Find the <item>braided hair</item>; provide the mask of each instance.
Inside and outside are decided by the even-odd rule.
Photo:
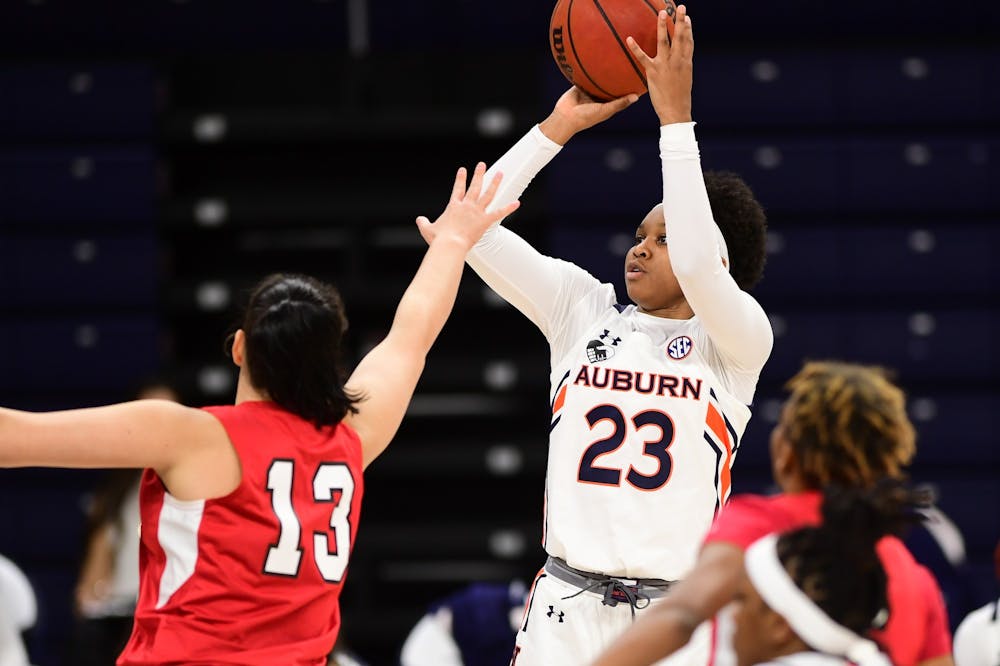
[[[906,413],[904,392],[890,381],[885,370],[879,367],[829,361],[807,363],[785,386],[791,393],[785,404],[779,425],[785,438],[793,447],[805,482],[812,488],[821,488],[831,483],[849,486],[870,487],[882,477],[902,477],[904,468],[915,455],[915,430]]]
[[[883,627],[888,619],[887,576],[875,549],[877,541],[887,534],[901,535],[906,527],[919,521],[918,507],[930,505],[929,491],[907,489],[899,479],[884,479],[870,489],[832,485],[825,489],[820,526],[802,528],[782,535],[777,542],[778,558],[795,584],[834,621],[860,635]]]

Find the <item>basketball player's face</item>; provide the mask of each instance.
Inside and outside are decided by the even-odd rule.
[[[657,205],[647,215],[636,231],[633,245],[625,255],[625,284],[630,299],[643,311],[655,314],[657,310],[676,309],[680,304],[685,304],[684,297],[673,271],[667,247],[666,228],[662,212],[662,205]]]
[[[776,615],[763,601],[751,583],[748,577],[744,574],[738,586],[732,603],[734,607],[733,620],[735,627],[733,638],[733,648],[737,656],[738,666],[750,666],[754,664],[763,663],[775,656],[775,647],[772,643],[774,626]]]

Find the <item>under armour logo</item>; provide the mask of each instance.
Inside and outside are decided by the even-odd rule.
[[[552,605],[550,605],[547,614],[548,617],[551,617],[556,614],[558,615],[558,622],[563,624],[564,613],[561,611],[556,611]]]
[[[602,340],[608,341],[609,339],[612,346],[616,346],[622,339],[619,337],[612,336],[608,329],[604,329],[604,332],[598,337]]]

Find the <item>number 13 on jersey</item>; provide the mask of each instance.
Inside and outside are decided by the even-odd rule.
[[[338,583],[343,579],[351,548],[350,514],[355,486],[354,480],[347,465],[342,463],[325,463],[318,466],[312,482],[312,498],[315,503],[332,503],[328,531],[313,533],[313,551],[315,564],[324,580],[331,583]],[[272,507],[280,525],[280,532],[276,543],[268,548],[263,571],[268,574],[293,577],[298,575],[302,559],[301,524],[292,502],[292,492],[295,470],[293,460],[278,459],[273,461],[268,471],[267,487],[271,494]]]

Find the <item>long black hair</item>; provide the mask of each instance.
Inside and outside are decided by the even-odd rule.
[[[872,488],[864,489],[833,485],[825,488],[822,509],[822,522],[819,526],[802,528],[782,535],[777,542],[778,557],[791,578],[831,619],[860,635],[883,627],[888,618],[887,576],[875,548],[877,542],[885,535],[900,535],[909,526],[921,520],[917,508],[929,505],[931,498],[928,490],[907,488],[901,480],[887,479]]]
[[[348,326],[342,300],[335,287],[301,274],[277,273],[266,277],[253,288],[240,325],[245,334],[245,359],[251,384],[279,406],[321,427],[338,423],[349,413],[357,413],[355,405],[362,397],[349,394],[345,389],[346,371],[342,362],[342,343]],[[227,352],[231,353],[234,332],[226,339]]]

